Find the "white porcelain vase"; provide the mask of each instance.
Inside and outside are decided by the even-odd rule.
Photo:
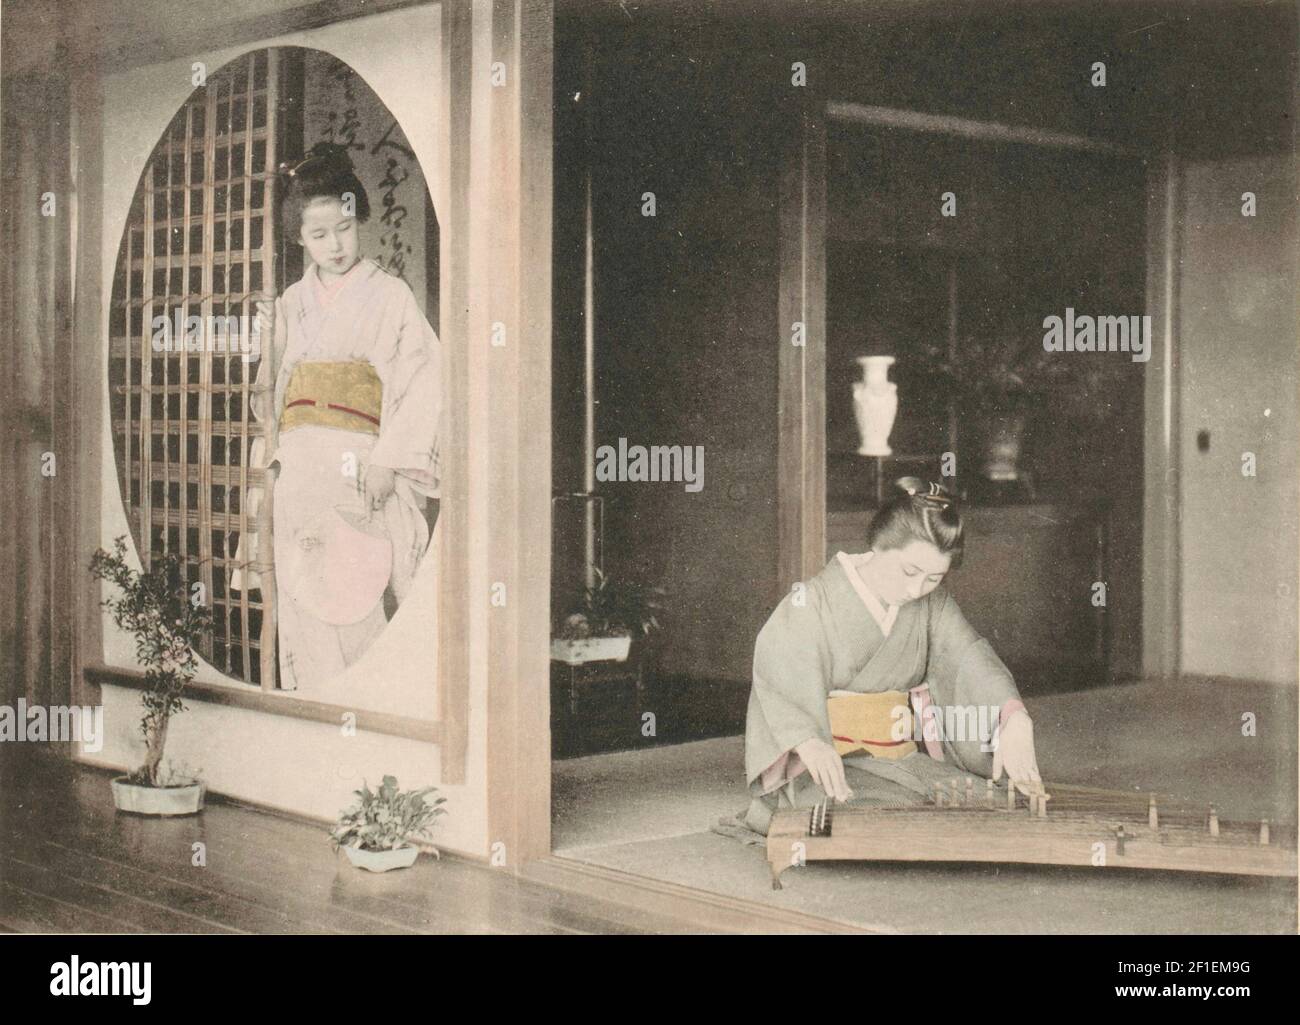
[[[888,441],[897,413],[897,385],[888,379],[888,368],[896,362],[894,356],[867,356],[856,359],[863,369],[863,380],[854,383],[854,409],[861,440],[858,454],[866,456],[888,456],[892,454]]]

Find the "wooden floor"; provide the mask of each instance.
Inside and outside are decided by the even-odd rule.
[[[560,934],[667,933],[684,931],[679,923],[522,881],[511,874],[445,855],[440,861],[424,854],[413,868],[377,875],[354,869],[330,847],[324,827],[213,799],[199,817],[153,819],[114,812],[108,774],[51,757],[23,755],[0,762],[0,930],[19,932],[102,933],[487,933]],[[206,866],[195,865],[195,844],[203,844]]]

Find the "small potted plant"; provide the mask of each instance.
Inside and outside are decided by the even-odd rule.
[[[596,568],[594,585],[584,588],[580,601],[565,615],[552,636],[551,659],[574,665],[596,661],[624,661],[628,658],[633,637],[643,637],[660,628],[657,614],[663,610],[659,600],[663,593],[661,589],[612,579]]]
[[[372,791],[364,782],[362,789],[355,791],[357,803],[341,813],[330,838],[336,850],[341,848],[354,866],[374,872],[381,872],[412,866],[421,850],[414,841],[428,841],[437,818],[446,812],[441,806],[446,799],[440,796],[433,800],[425,799],[438,790],[432,786],[406,792],[400,791],[396,777],[385,775],[379,789]],[[430,848],[435,857],[439,856],[437,848]]]
[[[121,593],[101,601],[119,627],[135,635],[137,660],[145,667],[145,686],[140,699],[145,710],[139,726],[145,742],[145,761],[132,773],[111,780],[115,804],[119,810],[149,815],[181,815],[198,813],[203,807],[204,785],[198,780],[160,769],[171,715],[186,709],[180,696],[198,670],[194,649],[211,625],[211,610],[191,601],[183,572],[185,563],[173,553],[155,559],[148,570],[138,572],[127,563],[125,537],[117,537],[112,554],[99,548],[92,558],[90,571],[95,578],[112,583]]]

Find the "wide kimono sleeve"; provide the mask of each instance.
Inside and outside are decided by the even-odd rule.
[[[261,349],[258,369],[249,403],[251,413],[257,422],[266,422],[274,411],[278,411],[284,389],[283,385],[286,378],[286,359],[288,328],[286,317],[289,306],[284,295],[274,299],[274,323],[273,336],[268,345],[266,340],[260,340]],[[271,367],[273,361],[277,368],[276,389],[272,392]]]
[[[249,410],[254,420],[264,425],[278,412],[283,399],[288,341],[286,296],[274,299],[275,313],[273,335],[269,342],[259,339],[260,350],[258,368],[249,399]],[[260,574],[249,567],[259,552],[259,533],[257,529],[261,513],[264,490],[262,486],[249,485],[244,501],[248,530],[239,535],[230,587],[235,590],[255,589],[261,586]],[[249,448],[247,460],[251,468],[265,472],[274,460],[276,454],[268,450],[265,430],[254,437]],[[278,366],[277,380],[272,388],[271,366],[274,361]]]
[[[417,488],[429,494],[435,493],[440,477],[438,434],[441,411],[441,343],[405,283],[398,281],[393,284],[395,294],[392,300],[399,304],[397,327],[389,344],[371,356],[383,387],[380,435],[368,459],[372,463],[388,467],[408,477]]]
[[[747,713],[745,755],[747,783],[754,794],[770,792],[804,770],[793,748],[814,736],[832,742],[826,702],[831,686],[832,659],[826,626],[820,584],[814,580],[796,595],[786,596],[759,633],[755,645],[752,686]]]
[[[942,714],[965,715],[967,723],[980,722],[979,709],[984,708],[983,722],[995,726],[1007,702],[1018,702],[1020,697],[1011,673],[994,651],[990,643],[976,632],[963,615],[956,601],[940,587],[929,596],[927,681],[931,698]],[[980,738],[978,730],[967,729],[963,739],[955,739],[945,730],[942,740],[944,756],[970,772],[989,778],[992,773],[992,737]]]

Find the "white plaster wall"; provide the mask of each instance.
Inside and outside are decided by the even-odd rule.
[[[255,45],[195,52],[188,58],[131,70],[105,79],[104,188],[102,274],[105,297],[110,295],[116,255],[130,202],[148,156],[175,112],[192,90],[192,61],[203,61],[210,74],[241,53],[268,46],[291,45],[324,49],[357,70],[401,124],[428,179],[446,254],[449,162],[446,126],[441,122],[441,10],[437,4],[392,12],[260,41]],[[363,777],[374,781],[388,772],[406,786],[440,783],[437,747],[415,741],[363,732],[350,738],[328,725],[190,701],[190,711],[174,720],[168,739],[168,759],[200,769],[211,790],[308,815],[333,817]],[[298,696],[340,703],[340,718],[349,705],[432,719],[436,716],[436,533],[414,588],[375,645],[324,693]],[[470,736],[466,785],[442,788],[449,812],[439,830],[442,845],[478,855],[486,852],[485,686],[481,675],[470,681]],[[141,759],[138,692],[106,685],[104,692],[106,741],[103,750],[85,760],[116,767],[134,766]],[[101,433],[102,545],[130,531],[117,481],[107,402],[108,304],[104,306],[97,374],[104,387]],[[133,640],[104,617],[104,665],[136,669]],[[240,688],[212,666],[203,665],[198,679]]]
[[[1182,550],[1182,668],[1184,672],[1297,684],[1297,510],[1300,499],[1300,462],[1297,457],[1297,389],[1298,385],[1296,184],[1287,155],[1193,164],[1186,169],[1186,202],[1181,250],[1179,363],[1181,388]],[[1243,192],[1256,193],[1259,213],[1253,218],[1241,216]],[[1242,475],[1242,454],[1255,453],[1257,477]],[[1210,451],[1198,451],[1197,432],[1210,431]]]

